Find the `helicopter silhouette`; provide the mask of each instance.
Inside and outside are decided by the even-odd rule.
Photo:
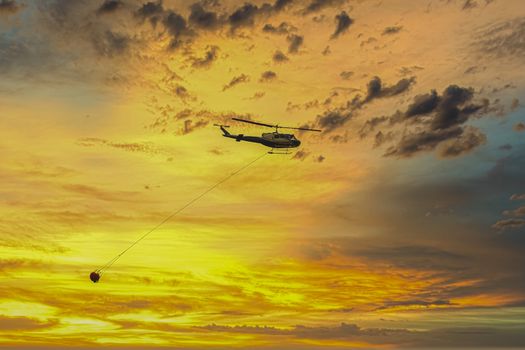
[[[298,127],[285,127],[277,125],[274,125],[236,118],[231,119],[242,122],[273,128],[275,128],[275,132],[266,133],[262,133],[261,137],[255,136],[246,136],[243,134],[239,134],[235,135],[230,133],[225,129],[230,127],[226,125],[213,124],[222,130],[224,137],[233,138],[238,142],[242,141],[258,143],[271,148],[270,154],[289,154],[288,149],[291,148],[295,148],[300,146],[301,142],[292,134],[279,133],[279,129],[292,129],[297,130],[321,132],[323,130]],[[276,149],[285,149],[285,151],[276,151]]]

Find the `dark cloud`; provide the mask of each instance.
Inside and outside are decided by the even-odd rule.
[[[404,27],[400,26],[389,26],[391,27],[387,27],[383,30],[382,35],[388,35],[395,34],[399,33],[402,29]]]
[[[331,53],[330,46],[326,46],[324,50],[321,52],[323,56],[326,56],[330,54]]]
[[[508,328],[486,327],[481,328],[471,327],[441,328],[426,330],[411,330],[403,328],[363,328],[357,325],[344,322],[338,325],[330,326],[310,326],[298,325],[292,328],[283,329],[270,326],[256,326],[246,325],[228,326],[212,324],[195,328],[212,332],[220,332],[244,334],[261,334],[277,337],[287,335],[300,339],[360,341],[369,343],[410,347],[446,348],[457,347],[501,347],[521,347],[525,342],[525,330],[521,327]],[[414,305],[430,306],[431,301],[414,300]],[[446,300],[436,299],[434,305],[446,305]]]
[[[263,32],[273,34],[277,34],[281,35],[288,34],[291,32],[295,31],[296,29],[295,27],[290,25],[286,22],[281,22],[278,27],[271,25],[273,24],[265,24],[262,30]]]
[[[307,150],[302,150],[302,149],[296,152],[292,158],[293,159],[302,161],[304,160],[309,156],[310,152],[305,151]]]
[[[112,13],[122,8],[124,4],[123,4],[121,0],[105,0],[100,6],[97,10],[97,14],[101,14],[99,15],[105,14]]]
[[[148,19],[154,26],[160,19],[164,12],[164,9],[162,4],[162,0],[159,0],[155,2],[152,1],[145,3],[135,12],[135,16],[139,18],[143,21]]]
[[[299,50],[304,41],[304,37],[299,35],[294,34],[287,36],[287,40],[289,44],[288,51],[288,53],[297,53]]]
[[[277,79],[277,75],[275,72],[271,71],[266,71],[261,74],[260,82],[269,82],[273,81]]]
[[[293,1],[295,0],[276,0],[273,6],[274,11],[276,11],[278,12],[284,9],[294,2]]]
[[[340,74],[341,79],[346,80],[348,80],[355,74],[351,71],[342,71]]]
[[[472,88],[465,88],[450,84],[443,92],[441,96],[434,90],[428,94],[416,96],[405,112],[398,112],[388,118],[389,124],[405,123],[405,127],[415,127],[413,131],[406,130],[396,146],[390,147],[385,154],[386,156],[409,157],[419,152],[435,150],[439,145],[439,156],[444,157],[455,157],[469,152],[486,143],[486,136],[474,127],[463,126],[470,118],[480,116],[490,111],[489,103],[486,99],[478,103],[472,102],[474,96]],[[380,83],[373,79],[369,85],[367,100],[381,93]],[[376,126],[375,122],[385,122],[384,117],[365,123],[362,129],[364,136]],[[400,91],[399,87],[406,84],[397,85],[390,91],[395,92]]]
[[[171,10],[166,12],[162,22],[165,28],[171,36],[172,38],[171,42],[169,46],[171,49],[175,49],[179,47],[182,43],[181,38],[187,35],[191,35],[192,31],[188,28],[187,23],[183,16]]]
[[[255,18],[259,11],[259,8],[255,5],[249,3],[245,3],[244,5],[236,10],[229,16],[228,20],[231,26],[232,31],[235,31],[237,28],[249,26],[253,26]]]
[[[243,83],[247,83],[250,79],[248,75],[242,74],[241,75],[234,77],[228,84],[224,85],[222,91],[225,91],[239,84]]]
[[[210,46],[209,46],[205,49],[207,50],[204,57],[200,58],[195,58],[192,63],[192,67],[197,68],[209,68],[217,58],[218,56],[219,47],[214,45]]]
[[[510,144],[506,144],[499,146],[498,149],[504,151],[508,151],[512,150],[512,145]]]
[[[459,137],[444,145],[439,151],[439,155],[444,158],[456,157],[467,153],[473,150],[479,146],[485,144],[487,139],[485,135],[478,130],[474,128],[469,128]]]
[[[409,78],[404,78],[398,81],[395,85],[389,86],[383,86],[380,78],[376,76],[368,83],[367,90],[367,95],[364,102],[368,102],[376,98],[387,97],[394,96],[402,93],[408,90],[415,81],[415,77]]]
[[[115,33],[109,30],[100,35],[93,37],[93,44],[96,50],[99,55],[108,57],[112,57],[124,54],[128,49],[132,40],[127,36],[123,34]]]
[[[315,125],[323,130],[323,132],[330,132],[335,130],[345,125],[352,117],[352,113],[346,110],[331,110],[333,111],[328,111],[321,115],[318,115],[315,122]]]
[[[401,139],[396,146],[393,146],[386,150],[385,156],[408,157],[423,151],[432,151],[442,142],[459,137],[463,134],[463,129],[458,127],[444,130],[430,130],[409,134],[403,135]]]
[[[195,3],[190,6],[190,14],[188,19],[191,24],[197,27],[205,29],[214,29],[218,27],[220,23],[217,15],[214,11],[206,11],[200,3]]]
[[[432,90],[429,94],[421,95],[417,95],[414,99],[413,103],[410,105],[405,113],[405,117],[410,117],[428,114],[435,110],[440,100],[440,98],[435,90]]]
[[[13,14],[19,11],[22,7],[14,0],[1,0],[0,3],[0,15],[4,15],[2,14],[8,15]]]
[[[288,61],[289,59],[282,51],[278,50],[277,50],[272,57],[272,60],[276,63],[282,63]]]
[[[513,129],[518,132],[522,132],[525,131],[525,123],[521,122],[519,122],[514,125]]]
[[[347,1],[345,0],[312,0],[308,6],[302,11],[304,15],[306,15],[324,10],[325,8],[338,6],[341,5]]]
[[[341,13],[335,16],[335,20],[337,21],[337,25],[335,30],[331,37],[333,39],[337,38],[340,35],[346,32],[350,26],[353,22],[353,21],[344,10]]]

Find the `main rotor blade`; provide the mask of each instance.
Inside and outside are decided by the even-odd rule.
[[[278,128],[283,129],[291,129],[307,131],[313,131],[320,132],[323,130],[317,129],[306,128],[300,127],[283,127],[279,126]]]
[[[264,126],[273,128],[277,126],[276,125],[272,125],[263,123],[256,122],[254,121],[246,120],[238,118],[231,118],[234,120],[247,123],[251,123],[252,124]]]

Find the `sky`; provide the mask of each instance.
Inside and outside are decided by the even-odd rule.
[[[514,348],[525,347],[525,193],[525,8],[521,0],[188,0],[39,0],[0,0],[0,349],[185,349]],[[224,138],[215,124],[229,124],[231,133],[257,136],[272,129],[232,121],[234,117],[287,126],[323,129],[322,133],[295,132],[303,144],[289,155],[265,155],[265,146]],[[255,159],[259,159],[157,229],[113,264],[95,285],[88,276],[189,201]]]

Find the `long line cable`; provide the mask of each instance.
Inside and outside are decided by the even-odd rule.
[[[268,153],[266,152],[264,153],[248,163],[227,176],[207,189],[199,195],[191,200],[183,206],[171,214],[158,224],[145,233],[131,244],[125,249],[109,261],[105,265],[94,271],[99,275],[101,275],[103,271],[108,269],[110,267],[122,256],[128,251],[168,221],[200,199],[220,185],[247,168],[262,158]]]

